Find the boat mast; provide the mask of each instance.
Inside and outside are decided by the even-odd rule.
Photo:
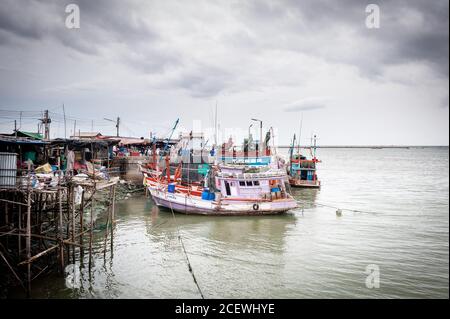
[[[156,139],[154,136],[153,138],[152,151],[152,155],[153,169],[155,170],[157,169],[157,165],[156,148]]]
[[[294,152],[296,136],[295,133],[294,134],[291,147],[290,150],[290,166],[289,175],[293,176],[292,170],[293,162],[292,164],[293,156],[293,152]]]
[[[171,182],[170,171],[170,159],[168,153],[165,158],[166,168],[166,173],[167,183],[169,184]]]
[[[301,113],[301,118],[299,131],[298,146],[298,157],[300,160],[300,151],[301,135],[302,129],[303,117],[303,113]]]
[[[179,119],[177,119],[174,125],[168,138],[167,139],[164,149],[164,153],[166,152],[171,138],[172,138],[172,136],[179,122]],[[161,156],[162,158],[162,155]]]
[[[317,137],[315,133],[314,135],[314,143],[313,147],[314,153],[314,160],[316,160],[316,155],[317,141]]]
[[[217,148],[217,134],[218,136],[217,127],[217,109],[218,109],[217,105],[217,101],[216,100],[215,112],[214,127],[215,127],[214,136],[215,145]]]

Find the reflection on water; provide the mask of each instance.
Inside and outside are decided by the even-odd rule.
[[[277,216],[213,217],[176,214],[174,220],[171,211],[155,207],[150,199],[140,195],[117,205],[117,222],[115,226],[113,252],[108,243],[104,259],[103,229],[95,234],[94,265],[90,274],[85,260],[67,279],[56,276],[35,281],[33,285],[33,297],[47,298],[198,298],[199,294],[189,272],[178,237],[178,230],[181,235],[198,282],[206,298],[364,298],[427,297],[448,298],[448,149],[397,150],[321,150],[320,176],[323,183],[322,189],[292,189],[294,196],[310,204],[301,209]],[[366,266],[375,263],[380,269],[380,289],[370,289],[365,286]],[[369,210],[377,213],[344,212],[342,217],[337,217],[334,210],[314,203]],[[423,157],[434,163],[424,171],[421,165]]]

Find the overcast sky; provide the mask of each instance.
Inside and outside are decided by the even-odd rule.
[[[303,113],[302,142],[308,141],[312,133],[317,133],[321,145],[366,144],[449,145],[449,133],[449,33],[448,0],[426,1],[358,1],[284,0],[264,1],[155,1],[83,0],[74,1],[0,0],[0,131],[11,133],[18,110],[22,112],[22,129],[37,131],[39,112],[48,109],[53,120],[51,127],[52,135],[64,136],[63,103],[66,111],[66,134],[71,135],[76,118],[78,130],[89,131],[93,128],[105,134],[115,134],[114,124],[102,118],[122,118],[121,134],[131,136],[148,136],[151,130],[164,137],[176,119],[180,118],[181,129],[192,130],[193,121],[201,121],[203,129],[213,126],[213,113],[217,101],[220,126],[225,135],[237,134],[238,139],[246,133],[253,117],[263,120],[265,127],[274,126],[279,143],[288,144],[293,134],[299,131],[300,119]],[[365,26],[367,3],[377,3],[381,10],[380,29],[370,29]],[[66,29],[66,6],[70,3],[78,4],[81,12],[80,29]]]

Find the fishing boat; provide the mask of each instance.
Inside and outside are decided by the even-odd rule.
[[[284,166],[280,166],[277,155],[271,153],[268,143],[270,139],[270,133],[266,134],[265,147],[261,141],[253,154],[246,146],[242,152],[238,152],[231,139],[217,148],[217,141],[211,149],[207,149],[208,141],[204,141],[203,134],[192,132],[186,135],[180,134],[179,143],[169,150],[165,148],[165,160],[158,159],[153,150],[153,159],[151,163],[140,167],[144,177],[143,183],[157,206],[165,207],[177,212],[188,214],[219,215],[256,215],[279,214],[298,207],[296,200],[289,193],[290,188],[287,174]],[[176,129],[177,120],[171,134]]]
[[[155,203],[159,206],[165,207],[177,212],[188,214],[217,215],[257,215],[280,214],[298,207],[296,200],[290,195],[288,190],[289,186],[285,170],[268,166],[256,167],[251,167],[244,165],[232,165],[226,164],[212,165],[203,180],[187,183],[182,177],[182,165],[178,166],[173,175],[171,174],[169,160],[167,157],[165,170],[143,168],[144,184]]]
[[[314,136],[314,144],[309,147],[303,149],[307,152],[311,153],[309,160],[306,155],[300,154],[300,144],[298,145],[298,149],[297,154],[294,154],[295,136],[294,134],[293,142],[290,151],[290,157],[289,162],[287,166],[287,171],[289,178],[289,182],[290,186],[294,187],[305,188],[321,188],[321,182],[318,178],[317,171],[317,163],[320,163],[316,156],[316,136]]]

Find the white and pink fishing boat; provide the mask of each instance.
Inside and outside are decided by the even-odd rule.
[[[144,177],[144,184],[157,205],[171,209],[177,212],[188,214],[219,215],[257,215],[280,214],[298,207],[297,202],[288,192],[289,184],[287,175],[285,170],[270,166],[252,167],[245,165],[234,165],[226,164],[212,165],[201,181],[187,182],[183,177],[183,166],[181,162],[172,176],[170,170],[169,159],[166,158],[166,169],[160,170],[156,167],[142,169]]]

